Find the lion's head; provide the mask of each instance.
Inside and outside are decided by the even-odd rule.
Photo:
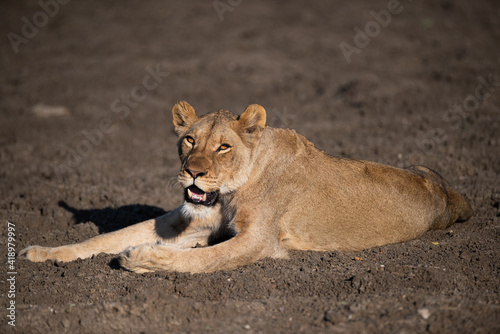
[[[209,207],[214,205],[222,195],[234,192],[246,182],[250,174],[254,161],[254,154],[265,126],[266,114],[264,108],[259,105],[250,105],[241,116],[237,116],[226,110],[221,110],[198,117],[192,106],[184,101],[176,103],[172,110],[174,127],[179,139],[178,144],[178,150],[181,162],[179,181],[185,190],[185,201],[191,205]]]

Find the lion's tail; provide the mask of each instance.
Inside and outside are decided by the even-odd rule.
[[[474,212],[469,203],[461,194],[454,189],[436,172],[426,167],[420,166],[412,166],[410,169],[419,174],[423,175],[438,184],[443,189],[447,202],[447,207],[443,215],[436,220],[432,227],[434,229],[443,229],[448,227],[457,222],[464,222],[468,220],[472,217]]]

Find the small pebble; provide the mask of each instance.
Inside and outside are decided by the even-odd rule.
[[[428,308],[423,308],[418,310],[418,314],[425,320],[426,320],[430,317],[431,313]]]
[[[35,115],[41,118],[54,117],[69,116],[69,111],[66,107],[62,106],[50,106],[42,104],[38,104],[34,106],[33,106],[32,110]]]

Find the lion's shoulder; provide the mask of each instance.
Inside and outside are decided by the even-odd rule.
[[[263,148],[260,154],[268,156],[272,156],[278,159],[284,159],[305,158],[315,160],[325,159],[326,155],[320,150],[310,141],[303,135],[292,129],[280,128],[266,127],[262,136],[260,145]]]

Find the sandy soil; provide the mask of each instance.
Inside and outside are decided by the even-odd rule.
[[[500,76],[500,6],[497,1],[403,1],[395,8],[392,1],[218,1],[218,12],[211,1],[73,1],[44,9],[35,1],[8,1],[0,3],[0,30],[3,37],[0,53],[0,232],[2,244],[0,333],[107,333],[112,332],[245,333],[500,333],[500,210]],[[371,160],[399,166],[421,163],[436,170],[469,199],[476,212],[472,220],[443,231],[431,231],[418,240],[354,253],[322,252],[295,252],[289,260],[266,260],[235,270],[198,275],[163,272],[139,275],[119,269],[110,254],[70,263],[32,263],[19,259],[7,264],[9,227],[16,252],[31,244],[52,246],[76,242],[159,215],[180,205],[183,195],[173,180],[179,167],[170,112],[173,103],[184,98],[202,113],[224,108],[240,114],[249,103],[260,103],[268,109],[270,125],[294,128],[330,154]],[[15,302],[15,322],[8,318],[10,302]]]

